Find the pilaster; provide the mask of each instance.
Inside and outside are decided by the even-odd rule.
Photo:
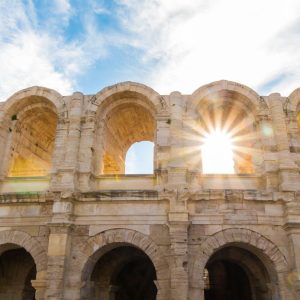
[[[186,184],[187,180],[186,176],[187,170],[186,165],[184,161],[184,153],[183,130],[183,112],[185,105],[184,100],[182,96],[179,92],[174,92],[170,94],[171,115],[170,134],[170,154],[168,168],[168,185],[171,187],[178,187]]]
[[[4,145],[1,148],[0,154],[2,159],[0,166],[0,180],[2,179],[3,180],[7,175],[9,171],[9,166],[11,162],[10,156],[11,152],[11,148],[13,140],[14,130],[17,120],[13,120],[10,125],[11,126],[5,126],[3,123],[0,131],[1,137],[0,135],[0,145]],[[7,134],[5,134],[5,131],[7,131]],[[3,143],[1,143],[2,139]]]
[[[170,212],[168,216],[169,222],[169,230],[171,245],[170,273],[171,275],[171,300],[186,300],[188,296],[188,231],[189,224],[188,217],[188,212]]]
[[[68,133],[65,138],[66,140],[64,152],[65,152],[64,159],[60,162],[60,166],[57,171],[57,176],[55,185],[61,190],[76,190],[78,185],[78,157],[80,141],[81,131],[81,115],[83,104],[84,95],[76,91],[71,97],[69,111],[68,120]],[[55,189],[52,185],[52,190],[56,190]]]
[[[274,131],[278,154],[279,185],[279,189],[282,191],[294,191],[299,190],[299,184],[300,178],[297,166],[291,158],[290,152],[289,141],[287,134],[287,130],[283,108],[283,102],[282,98],[279,93],[272,93],[268,98],[269,105],[271,113]]]
[[[87,115],[82,119],[80,144],[79,151],[79,182],[81,191],[86,191],[90,190],[90,178],[93,171],[92,168],[93,158],[93,154],[95,150],[93,147],[95,135],[95,112],[92,111],[87,113]]]
[[[67,261],[70,256],[71,236],[72,226],[71,222],[73,211],[73,200],[74,194],[66,192],[61,194],[57,194],[53,206],[53,214],[52,221],[49,225],[50,231],[48,246],[48,257],[47,280],[48,283],[46,295],[46,300],[62,300],[63,298],[65,279],[65,275],[67,267]]]
[[[290,244],[291,252],[294,262],[294,269],[290,272],[288,281],[287,282],[294,290],[297,295],[297,299],[300,298],[300,222],[299,218],[300,212],[300,203],[297,201],[299,197],[298,198],[296,194],[296,201],[290,202],[285,203],[285,223],[284,227],[290,240]]]

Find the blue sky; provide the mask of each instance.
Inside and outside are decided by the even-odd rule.
[[[300,1],[294,0],[154,0],[0,0],[0,100],[3,101],[16,91],[34,85],[41,85],[56,89],[63,94],[69,94],[76,90],[86,93],[95,93],[106,86],[117,82],[130,80],[148,84],[162,94],[168,94],[175,89],[185,93],[191,93],[201,85],[220,79],[233,80],[250,86],[260,93],[267,94],[275,91],[287,95],[300,85]]]
[[[251,87],[261,94],[276,92],[287,95],[300,86],[300,0],[294,0],[92,0],[0,0],[0,101],[4,101],[16,91],[34,85],[40,85],[55,89],[65,95],[78,91],[92,95],[108,85],[123,81],[136,81],[149,85],[163,95],[176,90],[185,93],[191,93],[203,84],[222,79],[233,80]]]

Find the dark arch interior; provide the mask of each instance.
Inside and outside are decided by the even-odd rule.
[[[205,300],[272,300],[272,290],[267,270],[260,259],[255,255],[249,251],[238,247],[231,246],[222,249],[218,251],[211,257],[206,266],[206,274],[204,274],[205,290]]]
[[[150,259],[144,252],[136,248],[128,246],[121,246],[110,251],[103,255],[97,262],[91,276],[91,281],[93,282],[94,290],[89,292],[93,295],[94,299],[136,300],[155,300],[156,298],[157,290],[154,281],[156,278],[156,274],[155,269]]]
[[[23,248],[16,248],[4,252],[0,257],[0,300],[6,300],[10,299],[17,300],[35,300],[35,290],[32,286],[31,281],[36,278],[36,267],[33,259],[29,253]]]

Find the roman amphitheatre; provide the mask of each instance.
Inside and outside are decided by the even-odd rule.
[[[79,92],[66,96],[45,87],[32,87],[19,91],[0,104],[0,300],[208,300],[300,300],[300,137],[299,133],[300,87],[286,97],[276,93],[265,96],[240,83],[221,80],[200,87],[189,96],[174,91],[168,95],[161,95],[148,86],[132,82],[123,82],[105,88],[94,95],[85,95]],[[125,174],[126,153],[133,144],[142,141],[153,142],[153,174]],[[224,145],[217,145],[221,139],[226,140]]]

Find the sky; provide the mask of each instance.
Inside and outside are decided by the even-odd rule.
[[[204,84],[223,79],[239,82],[252,88],[262,95],[279,92],[286,97],[300,85],[300,0],[107,0],[0,0],[0,101],[4,101],[15,92],[30,86],[39,85],[54,89],[65,95],[78,91],[88,94],[94,94],[109,85],[124,81],[136,81],[148,85],[161,94],[168,94],[175,90],[188,95]]]
[[[185,93],[191,93],[202,85],[221,79],[233,80],[251,87],[261,94],[279,92],[283,95],[288,95],[300,85],[300,0],[294,0],[91,0],[0,0],[0,100],[3,101],[20,89],[35,85],[40,85],[55,89],[65,95],[78,90],[86,94],[96,93],[104,87],[122,81],[136,81],[149,85],[163,95],[176,90]]]

